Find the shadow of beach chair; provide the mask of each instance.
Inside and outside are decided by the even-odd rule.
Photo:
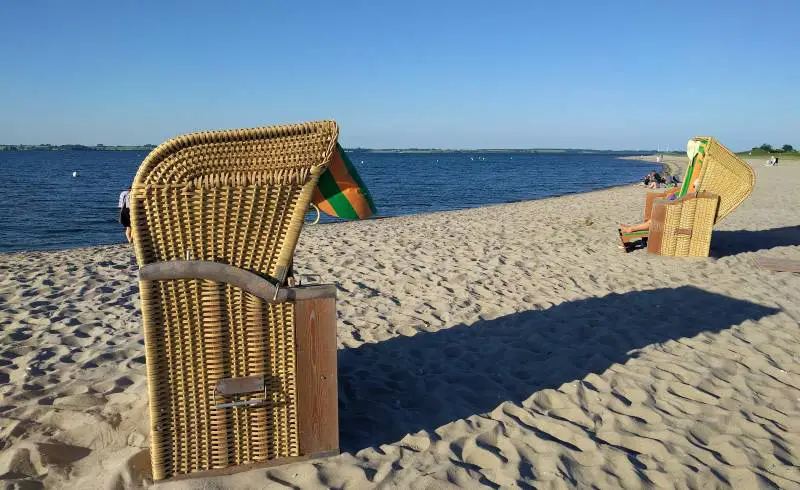
[[[279,463],[338,452],[336,376],[335,286],[286,287],[292,256],[318,179],[330,164],[339,132],[335,121],[250,129],[195,133],[169,140],[151,152],[141,165],[133,182],[131,207],[134,249],[138,263],[150,406],[152,471],[155,480]]]
[[[620,238],[626,251],[646,245],[649,253],[658,255],[707,257],[709,253],[712,227],[727,216],[749,196],[754,186],[755,176],[751,167],[712,137],[697,137],[691,139],[688,144],[690,161],[681,186],[661,193],[648,193],[645,204],[644,219],[650,222],[649,230],[627,233],[620,232]]]

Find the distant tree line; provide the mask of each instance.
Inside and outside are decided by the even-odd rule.
[[[761,150],[770,153],[795,152],[795,151],[792,145],[788,144],[784,144],[781,148],[773,148],[773,146],[767,143],[763,143],[760,147],[753,147],[753,150]]]

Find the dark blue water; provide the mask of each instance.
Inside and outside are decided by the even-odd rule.
[[[378,209],[378,216],[395,216],[426,212],[467,208],[490,204],[521,201],[602,188],[636,181],[653,168],[653,164],[622,159],[609,155],[565,154],[534,154],[521,152],[385,153],[354,150],[348,153],[370,190]],[[55,249],[124,242],[123,230],[116,220],[119,193],[130,185],[137,168],[148,152],[126,151],[29,151],[25,152],[0,152],[0,251]]]

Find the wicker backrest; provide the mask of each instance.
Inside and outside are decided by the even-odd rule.
[[[705,141],[706,154],[701,168],[697,191],[711,193],[720,196],[720,201],[715,223],[719,222],[729,214],[749,196],[755,184],[755,175],[753,170],[750,166],[713,138],[709,137],[698,137],[692,139],[698,141]]]
[[[140,265],[161,261],[191,258],[225,263],[250,270],[282,281],[296,244],[316,181],[329,163],[338,135],[338,127],[332,120],[302,124],[238,130],[193,133],[169,140],[152,151],[142,163],[133,183],[131,204],[132,228],[137,259]]]
[[[155,480],[196,472],[299,455],[298,403],[296,381],[295,304],[289,301],[275,302],[258,296],[234,284],[209,277],[154,278],[142,273],[149,267],[168,265],[189,259],[199,264],[226,264],[269,283],[283,283],[317,179],[329,165],[339,131],[332,121],[287,126],[190,134],[168,141],[154,150],[143,162],[134,180],[130,205],[135,252],[141,269],[139,285],[143,319],[150,410],[152,470]],[[255,377],[264,381],[258,405],[245,409],[229,405],[251,399],[244,395],[228,396],[218,388],[225,380]]]

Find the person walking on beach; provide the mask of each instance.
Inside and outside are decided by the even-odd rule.
[[[130,244],[132,241],[132,234],[130,218],[130,195],[131,187],[120,193],[118,205],[119,211],[119,222],[123,225],[126,238]]]

